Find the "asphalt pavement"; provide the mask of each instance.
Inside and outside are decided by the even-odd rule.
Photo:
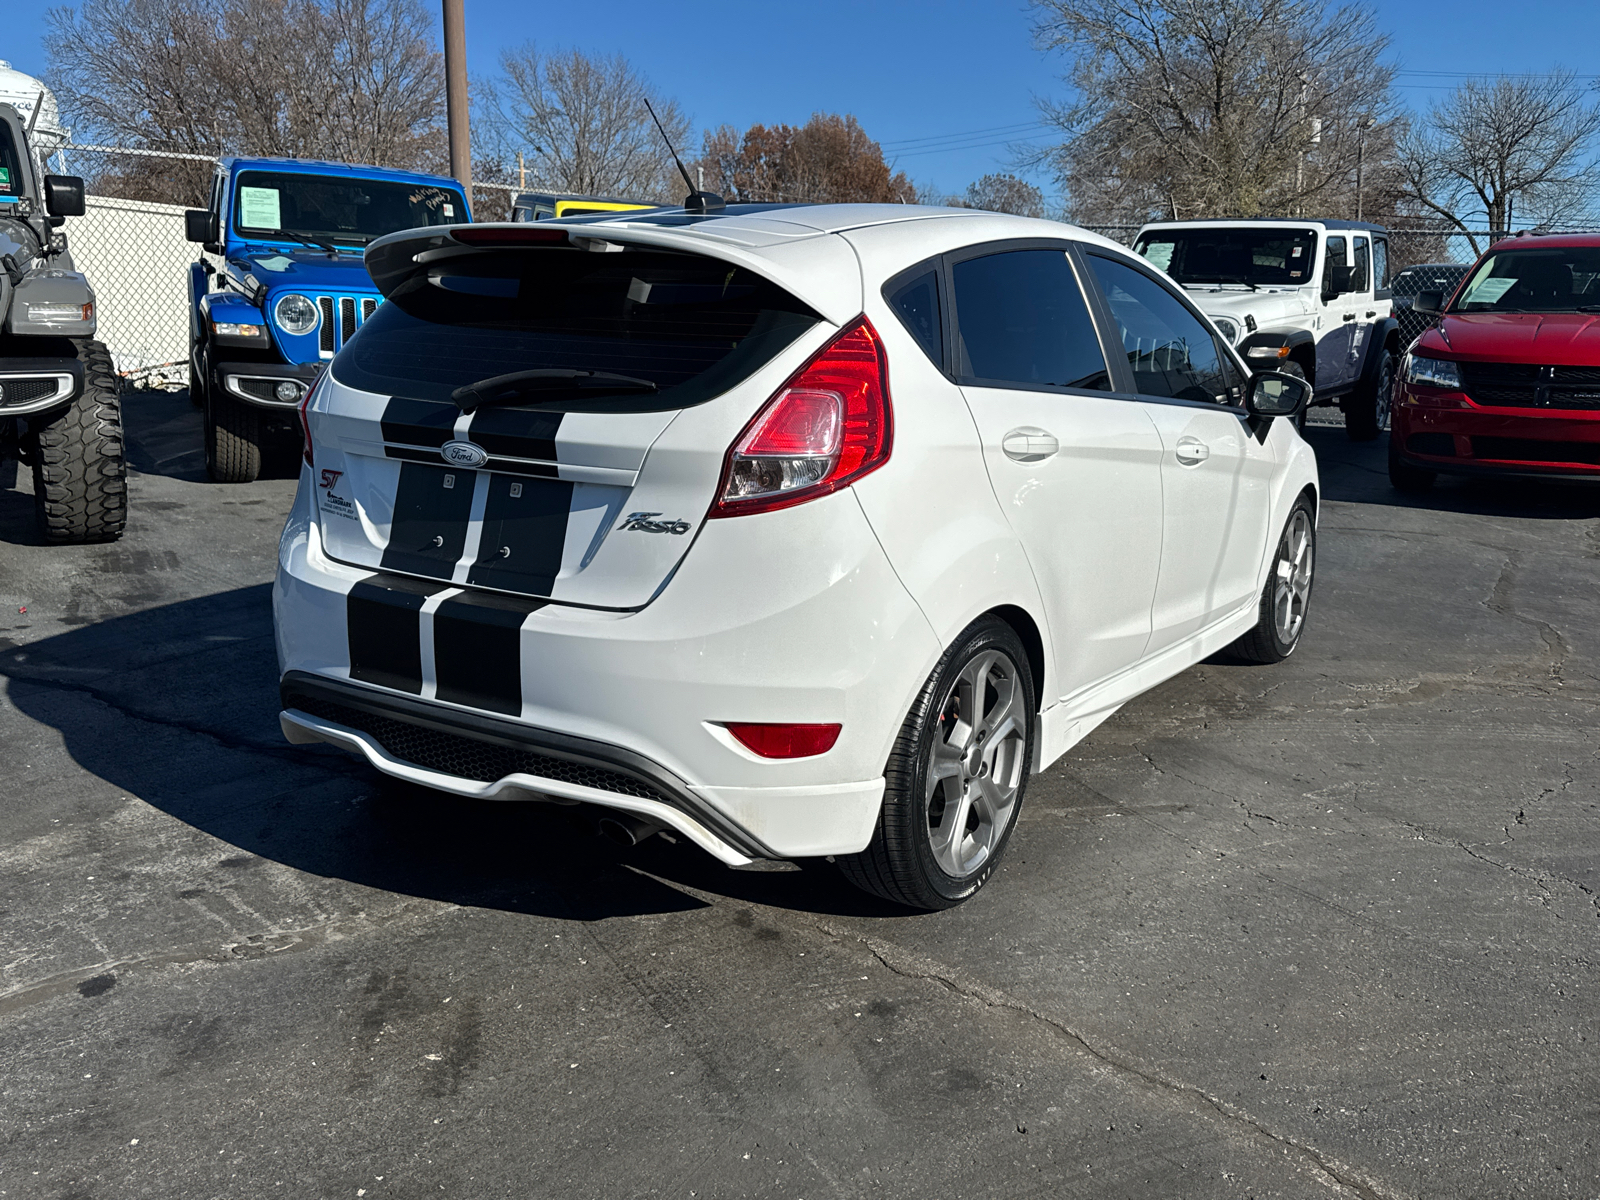
[[[0,1196],[95,1200],[249,1197],[920,1197],[1600,1197],[1600,637],[1600,489],[1448,481],[1419,503],[1389,490],[1380,445],[1351,445],[1338,427],[1311,426],[1326,494],[1310,626],[1299,652],[1273,668],[1212,659],[1134,701],[1032,785],[1005,866],[974,902],[942,915],[906,915],[858,894],[827,863],[731,872],[682,842],[614,848],[553,806],[477,804],[397,786],[330,748],[290,748],[279,736],[269,594],[278,532],[294,491],[293,464],[251,486],[204,481],[198,419],[184,395],[129,394],[133,472],[128,535],[114,546],[57,549],[37,544],[28,479],[0,478]]]

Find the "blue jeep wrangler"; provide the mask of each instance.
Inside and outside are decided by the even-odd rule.
[[[363,248],[377,237],[406,228],[466,223],[471,218],[460,186],[453,179],[390,169],[301,160],[232,158],[220,161],[213,180],[209,207],[186,213],[186,237],[226,261],[220,270],[204,257],[190,267],[191,324],[190,395],[204,415],[206,467],[212,480],[248,483],[260,474],[263,448],[298,437],[297,407],[321,370],[382,300],[364,266]]]

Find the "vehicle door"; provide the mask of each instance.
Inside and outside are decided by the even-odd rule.
[[[1056,655],[1061,698],[1070,697],[1138,662],[1148,642],[1161,548],[1160,438],[1144,407],[1113,394],[1106,352],[1090,312],[1077,265],[1066,243],[999,243],[970,249],[947,259],[953,307],[953,369],[977,425],[993,488],[1029,560],[1043,597]]]
[[[1260,565],[1267,545],[1272,482],[1279,468],[1275,453],[1253,429],[1242,406],[1245,377],[1235,361],[1181,294],[1154,274],[1121,259],[1090,250],[1085,257],[1100,288],[1099,297],[1125,346],[1127,372],[1121,385],[1132,390],[1157,427],[1162,441],[1163,551],[1152,614],[1152,634],[1147,657],[1176,644],[1255,600]]]
[[[1353,381],[1360,377],[1363,363],[1379,314],[1379,305],[1375,293],[1371,238],[1363,233],[1352,236],[1352,264],[1354,268],[1351,293],[1338,298],[1336,303],[1346,306],[1340,316],[1350,327],[1350,346],[1347,363],[1347,378]],[[1383,307],[1387,310],[1387,300]]]
[[[1326,239],[1316,345],[1316,376],[1314,381],[1317,391],[1324,393],[1341,388],[1353,381],[1352,361],[1354,324],[1357,315],[1352,294],[1332,290],[1332,276],[1335,269],[1352,266],[1347,236],[1330,234]]]

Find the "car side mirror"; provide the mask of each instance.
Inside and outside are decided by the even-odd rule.
[[[215,243],[220,240],[218,215],[210,210],[187,210],[185,214],[186,240],[192,243]]]
[[[1252,378],[1250,391],[1246,401],[1246,412],[1255,417],[1292,417],[1308,405],[1312,397],[1312,385],[1303,378],[1285,373],[1269,371],[1257,374]]]
[[[43,179],[45,207],[49,215],[62,218],[83,215],[86,209],[85,186],[83,178],[71,176],[47,175]]]
[[[1330,266],[1325,269],[1323,295],[1329,298],[1353,291],[1353,283],[1355,268],[1351,266]]]
[[[1442,311],[1444,300],[1443,291],[1420,291],[1415,297],[1411,306],[1413,311],[1429,315],[1439,315]]]

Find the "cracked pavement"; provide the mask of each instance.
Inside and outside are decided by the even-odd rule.
[[[682,843],[613,849],[554,808],[470,803],[392,785],[333,750],[288,748],[277,729],[268,586],[292,478],[224,488],[202,481],[198,421],[182,395],[134,393],[126,400],[135,474],[129,535],[114,547],[48,548],[35,544],[27,481],[0,475],[0,815],[0,1197],[868,1197],[1600,1197],[1600,746],[1600,490],[1447,481],[1420,503],[1388,489],[1381,446],[1353,446],[1338,428],[1310,427],[1325,475],[1318,576],[1305,644],[1276,668],[1207,661],[1130,704],[1031,786],[1006,864],[978,899],[948,914],[907,917],[855,893],[826,863],[730,872]]]

